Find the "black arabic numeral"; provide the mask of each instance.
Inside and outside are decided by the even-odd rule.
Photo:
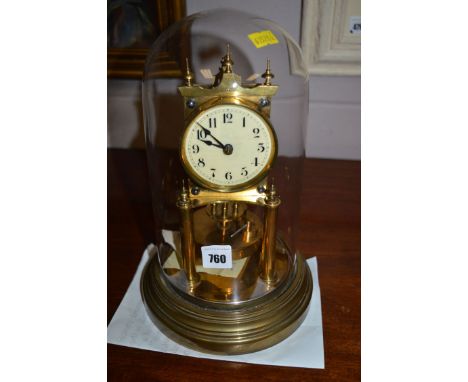
[[[256,166],[258,166],[258,157],[255,157],[254,164]]]
[[[248,175],[248,171],[247,171],[246,167],[242,167],[241,175],[246,176]]]
[[[196,154],[199,152],[199,146],[195,144],[192,146],[193,153]]]
[[[232,176],[231,172],[226,172],[225,174],[225,178],[228,180],[232,180]]]
[[[266,151],[265,150],[264,143],[259,143],[258,146],[257,151],[262,152]]]
[[[231,113],[224,113],[223,116],[223,122],[224,124],[228,123],[232,123],[232,119],[233,117]]]
[[[212,176],[214,179],[215,175],[215,170],[217,169],[214,168],[209,169],[212,171],[211,177]]]
[[[259,138],[259,135],[258,135],[260,131],[260,130],[259,128],[255,128],[253,129],[254,137],[255,138]]]
[[[207,135],[205,131],[203,130],[197,130],[197,139],[201,140],[202,139],[206,139]]]
[[[242,127],[246,127],[246,117],[243,117],[242,126]]]
[[[205,162],[203,158],[199,158],[198,161],[198,166],[201,167],[205,167]]]
[[[216,118],[209,118],[209,128],[216,128]],[[206,138],[206,135],[205,136]]]
[[[222,254],[221,255],[217,254],[208,254],[209,256],[209,262],[212,263],[226,263],[226,255]]]

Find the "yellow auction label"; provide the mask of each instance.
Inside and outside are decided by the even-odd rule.
[[[248,35],[248,37],[252,42],[255,46],[256,48],[260,48],[264,47],[268,45],[278,44],[279,42],[275,35],[269,30],[263,30],[265,31],[256,32]]]

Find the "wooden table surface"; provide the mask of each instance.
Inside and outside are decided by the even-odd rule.
[[[300,219],[303,229],[300,234],[298,246],[306,257],[317,256],[321,291],[325,355],[325,370],[257,365],[200,359],[124,347],[108,344],[108,380],[115,381],[295,381],[360,381],[360,162],[352,161],[305,159],[301,215]],[[108,321],[109,323],[126,291],[135,272],[144,248],[153,240],[153,221],[145,154],[143,150],[121,150],[113,149],[108,151]]]

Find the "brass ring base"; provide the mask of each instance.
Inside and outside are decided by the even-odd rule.
[[[312,292],[312,276],[309,268],[300,254],[295,255],[296,261],[291,266],[291,272],[286,281],[262,297],[238,303],[226,303],[202,301],[193,298],[174,287],[168,279],[159,261],[159,257],[156,253],[146,265],[141,278],[141,293],[148,315],[166,336],[185,346],[205,353],[234,355],[258,351],[275,345],[289,336],[300,326],[307,313]]]

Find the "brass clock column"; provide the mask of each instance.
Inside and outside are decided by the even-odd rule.
[[[229,354],[249,353],[274,345],[287,337],[301,324],[307,312],[312,291],[312,280],[309,268],[300,254],[292,252],[277,230],[278,216],[282,203],[270,173],[278,152],[277,136],[270,120],[272,98],[278,91],[278,86],[271,83],[274,77],[268,60],[262,82],[243,86],[241,77],[234,72],[234,62],[228,45],[226,55],[222,58],[220,70],[211,86],[196,85],[187,59],[184,85],[178,88],[184,103],[185,128],[180,141],[180,159],[186,174],[186,178],[180,180],[181,188],[178,193],[177,206],[180,212],[180,243],[164,243],[158,247],[159,253],[148,263],[143,272],[141,283],[142,296],[150,317],[169,336],[180,343],[204,352]]]
[[[192,204],[189,198],[189,194],[184,183],[176,206],[179,208],[181,217],[181,247],[183,258],[183,265],[186,275],[188,284],[192,290],[201,277],[196,273],[195,262],[195,249],[196,251],[194,240],[193,227]]]
[[[275,265],[276,243],[276,227],[278,208],[281,202],[279,197],[276,194],[276,190],[274,184],[272,183],[269,188],[265,200],[265,213],[264,234],[262,250],[260,262],[261,266],[261,270],[260,277],[268,283],[273,283],[276,279]]]

